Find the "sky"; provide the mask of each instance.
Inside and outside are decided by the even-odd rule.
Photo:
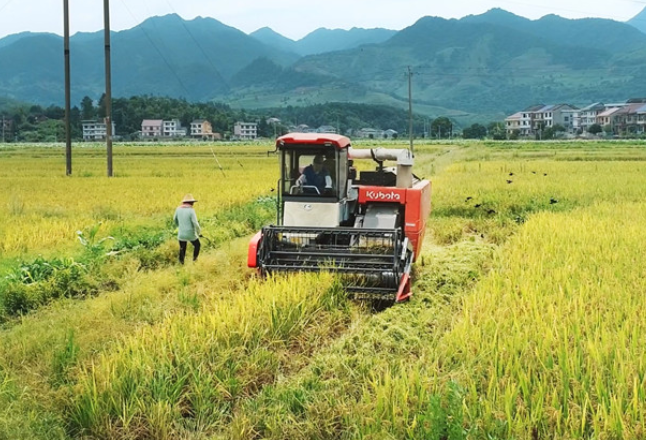
[[[270,0],[109,0],[110,10],[110,27],[114,32],[134,27],[149,17],[175,13],[188,20],[198,17],[211,17],[248,34],[262,27],[269,27],[286,37],[296,40],[321,27],[330,29],[371,28],[382,28],[400,30],[413,24],[420,18],[426,16],[437,16],[447,18],[461,18],[468,15],[480,14],[497,7],[527,18],[536,19],[548,14],[554,14],[567,18],[599,17],[622,21],[631,19],[646,7],[646,0],[450,0]],[[63,0],[0,0],[0,39],[8,35],[26,31],[37,32],[48,32],[63,35]],[[70,33],[101,31],[104,25],[103,13],[105,0],[68,0],[70,15]]]

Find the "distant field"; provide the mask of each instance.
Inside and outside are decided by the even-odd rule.
[[[274,156],[266,155],[271,145],[250,147],[168,146],[157,147],[137,146],[114,148],[114,178],[107,179],[105,147],[96,146],[74,149],[73,155],[72,177],[65,177],[65,152],[59,148],[0,149],[2,168],[0,175],[4,189],[0,195],[0,204],[6,206],[8,215],[0,218],[0,255],[7,256],[48,252],[75,242],[75,232],[102,222],[104,232],[123,224],[165,226],[174,209],[185,193],[191,192],[199,201],[198,206],[203,217],[209,218],[231,206],[243,204],[262,194],[268,194],[277,176]]]
[[[646,278],[646,143],[455,143],[416,143],[416,174],[433,180],[433,208],[422,255],[417,263],[413,300],[379,313],[347,300],[330,276],[302,276],[259,281],[245,266],[248,237],[262,225],[274,221],[273,189],[278,175],[272,145],[115,146],[114,178],[105,177],[105,150],[98,146],[75,149],[73,175],[65,178],[64,148],[0,147],[0,207],[0,325],[0,438],[70,439],[85,438],[145,439],[208,438],[340,439],[644,438],[646,434],[646,324],[642,316]],[[187,191],[199,200],[195,207],[205,230],[205,250],[199,262],[178,267],[171,218],[175,206]],[[380,145],[406,147],[406,140]]]

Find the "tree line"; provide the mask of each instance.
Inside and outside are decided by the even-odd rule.
[[[348,133],[365,128],[384,130],[393,129],[402,137],[408,137],[409,116],[407,111],[389,106],[351,103],[335,103],[317,104],[303,107],[293,106],[246,111],[233,109],[222,103],[196,103],[181,99],[151,96],[134,96],[129,98],[116,98],[112,100],[112,118],[115,125],[115,136],[124,140],[135,140],[139,138],[141,123],[144,119],[178,119],[184,127],[190,127],[190,123],[197,119],[206,119],[211,123],[214,132],[221,133],[225,139],[229,138],[237,121],[258,123],[258,136],[270,138],[286,133],[293,127],[304,125],[314,129],[325,125],[334,127],[340,133]],[[0,111],[0,116],[5,122],[0,128],[5,142],[63,142],[65,138],[65,109],[55,105],[45,107],[38,105],[14,104]],[[460,135],[466,138],[482,138],[505,132],[501,123],[492,123],[487,127],[477,124],[461,129],[448,117],[442,116],[429,121],[428,117],[415,114],[413,118],[413,132],[415,137],[448,138]],[[71,107],[70,122],[72,140],[82,140],[82,122],[88,120],[102,120],[106,117],[105,95],[96,101],[86,95],[77,106]]]

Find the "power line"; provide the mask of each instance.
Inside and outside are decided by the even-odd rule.
[[[215,72],[219,74],[219,71],[205,51],[200,43],[198,39],[196,39],[187,26],[185,20],[181,20],[182,25],[186,31],[200,51],[204,57],[211,66]],[[166,2],[172,11],[177,14],[171,3],[167,0]]]
[[[8,0],[4,5],[0,6],[0,12],[4,9],[10,4],[14,1],[12,0]]]
[[[157,46],[150,35],[149,35],[141,24],[139,26],[142,31],[150,43],[159,55],[178,82],[187,95],[191,95],[188,89],[163,53]],[[139,21],[132,13],[128,7],[124,0],[121,0],[121,2],[131,16],[135,21]]]

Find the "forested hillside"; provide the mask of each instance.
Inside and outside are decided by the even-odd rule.
[[[398,32],[381,29],[317,30],[296,43],[266,28],[249,35],[211,18],[199,18],[187,21],[176,15],[150,18],[135,28],[112,34],[112,83],[114,98],[146,95],[179,98],[194,102],[222,102],[234,109],[276,108],[338,102],[390,105],[404,109],[408,107],[408,73],[412,76],[412,96],[416,111],[429,117],[448,115],[465,123],[498,119],[536,103],[567,103],[580,106],[599,101],[613,102],[646,95],[646,35],[629,24],[603,19],[569,20],[550,14],[538,20],[529,20],[496,8],[482,15],[466,17],[460,20],[426,17]],[[47,106],[63,102],[63,57],[62,38],[51,34],[19,34],[0,40],[0,68],[0,96]],[[73,35],[71,44],[73,102],[79,102],[85,95],[97,101],[104,91],[103,42],[101,32]]]

